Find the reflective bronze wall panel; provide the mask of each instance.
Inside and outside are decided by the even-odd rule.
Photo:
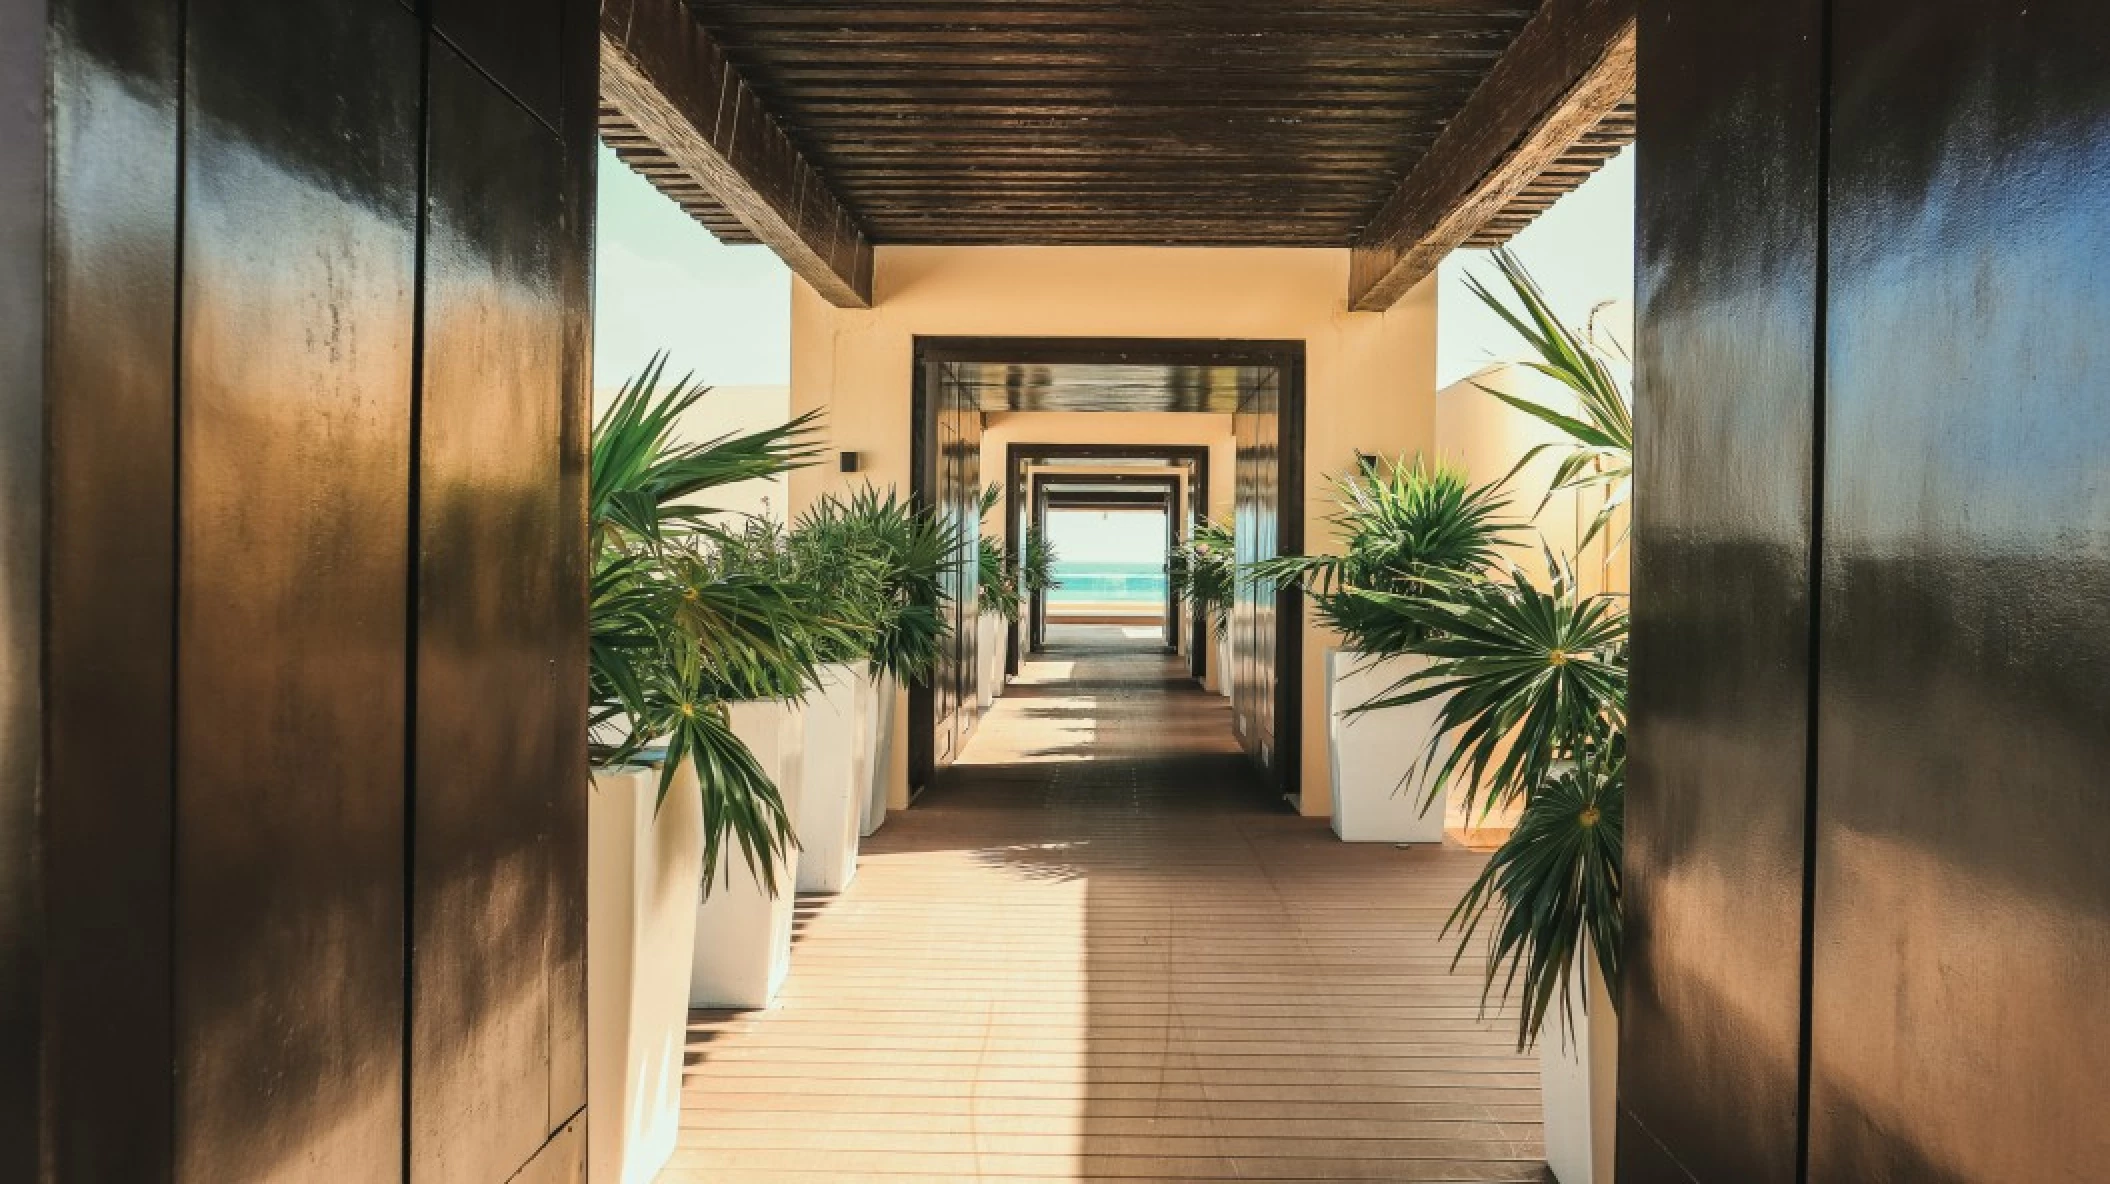
[[[598,140],[598,0],[566,0],[564,14],[565,109],[561,131],[565,156],[561,224],[565,238],[555,269],[562,316],[564,374],[558,479],[560,511],[568,525],[567,544],[556,557],[556,580],[570,592],[558,599],[555,633],[547,643],[567,722],[586,718],[588,567],[585,529],[590,428],[593,324],[592,273]],[[560,1123],[586,1105],[586,995],[587,789],[582,772],[551,803],[551,1036],[550,1113]],[[588,766],[584,728],[567,725],[558,732],[559,765],[581,772]]]
[[[49,956],[47,1118],[51,1166],[61,1181],[133,1184],[168,1179],[171,1138],[170,937],[172,694],[179,18],[176,1],[69,0],[56,11],[51,34],[52,124],[48,374],[49,450],[46,817]]]
[[[1622,1009],[1620,1099],[1629,1133],[1619,1141],[1621,1180],[1641,1184],[1691,1175],[1701,1181],[1788,1181],[1796,1179],[1810,693],[1812,518],[1817,415],[1822,5],[1815,0],[1753,5],[1740,0],[1643,0],[1640,9],[1638,216],[1637,490],[1635,494],[1631,788],[1627,824],[1627,972]]]
[[[176,1147],[179,1180],[314,1179],[340,1184],[401,1179],[403,1164],[405,717],[411,416],[422,39],[418,21],[394,3],[286,5],[189,0],[179,478],[177,810],[175,887]]]
[[[2110,183],[2110,18],[2097,0],[1834,0],[1830,267],[1810,1179],[1823,1181],[2100,1180],[2110,1162],[2110,1018],[2101,1000],[2110,976],[2110,815],[2104,811],[2110,757]]]
[[[560,797],[581,792],[586,770],[563,763],[579,719],[552,653],[566,616],[565,551],[576,545],[560,482],[565,410],[563,311],[557,273],[568,244],[563,225],[565,156],[556,134],[441,43],[430,56],[422,382],[420,390],[412,893],[411,1180],[436,1182],[509,1179],[550,1134],[552,814]]]
[[[430,17],[435,31],[452,43],[463,55],[554,130],[560,124],[565,91],[565,13],[572,0],[429,0]]]
[[[0,0],[0,646],[0,855],[0,1180],[34,1179],[41,1150],[38,1128],[43,961],[42,841],[38,817],[43,755],[41,671],[44,468],[45,247],[47,239],[46,4],[39,0]]]

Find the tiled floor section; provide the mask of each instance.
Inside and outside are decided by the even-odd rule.
[[[682,1141],[664,1184],[776,1181],[1375,1180],[1542,1180],[1536,1060],[1514,1054],[1509,1020],[1477,1018],[1478,979],[1470,965],[1453,974],[1439,928],[1481,859],[1464,851],[1339,845],[1321,822],[1284,814],[1248,780],[1223,701],[1180,681],[1162,655],[1082,651],[1035,663],[983,724],[957,772],[868,841],[859,878],[841,898],[804,900],[793,971],[778,1006],[765,1013],[695,1013]]]

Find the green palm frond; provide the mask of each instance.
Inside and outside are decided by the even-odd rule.
[[[707,865],[711,870],[728,842],[740,851],[751,870],[774,890],[776,870],[795,841],[780,793],[731,730],[724,705],[731,698],[796,695],[812,680],[818,643],[846,627],[822,614],[775,563],[760,563],[750,525],[736,529],[716,520],[697,496],[729,484],[774,476],[812,461],[819,453],[812,415],[764,431],[687,444],[675,440],[677,424],[709,391],[685,378],[662,388],[666,357],[660,354],[624,388],[596,424],[590,455],[589,748],[601,763],[625,763],[664,741],[659,787],[662,800],[684,761],[695,767],[703,806]]]
[[[851,567],[865,565],[872,581],[862,607],[866,617],[864,654],[876,669],[890,673],[906,684],[924,679],[934,667],[950,628],[943,608],[950,601],[946,580],[959,564],[976,562],[975,552],[964,545],[958,530],[934,513],[917,508],[890,489],[883,493],[867,485],[845,497],[827,495],[801,515],[793,530],[794,537],[832,540]]]
[[[1019,619],[1022,601],[1015,567],[1004,553],[1002,540],[993,534],[983,534],[978,541],[978,600],[981,611],[996,613],[1013,623]]]
[[[809,413],[780,426],[744,435],[731,435],[700,443],[675,443],[675,425],[711,391],[687,375],[661,390],[667,358],[662,352],[622,388],[595,425],[591,454],[588,517],[594,547],[611,544],[611,534],[658,542],[671,526],[694,527],[715,510],[688,503],[699,494],[736,483],[770,477],[813,463],[820,455],[817,413]]]
[[[1028,528],[1023,539],[1019,578],[1022,591],[1026,593],[1044,592],[1058,586],[1053,573],[1058,558],[1056,550],[1043,531],[1037,528]]]
[[[1482,999],[1483,1009],[1500,976],[1505,999],[1522,986],[1518,1041],[1520,1051],[1536,1042],[1556,999],[1565,1029],[1573,1032],[1571,977],[1584,957],[1593,958],[1617,1006],[1622,973],[1623,901],[1624,744],[1614,741],[1587,752],[1580,763],[1557,771],[1533,792],[1509,839],[1497,850],[1446,923],[1445,932],[1460,931],[1460,942],[1453,966],[1468,953],[1483,922],[1493,913]]]
[[[985,525],[977,540],[977,598],[980,611],[997,613],[1013,623],[1019,619],[1021,599],[1017,564],[1007,555],[1003,536],[988,530]],[[986,519],[1002,501],[1003,487],[991,482],[980,494],[977,518]]]
[[[732,729],[725,702],[708,696],[699,668],[676,660],[658,668],[669,706],[665,731],[667,744],[660,775],[659,796],[662,802],[683,762],[689,762],[697,775],[704,819],[703,882],[707,889],[716,882],[716,870],[728,841],[738,849],[746,866],[770,895],[777,893],[777,872],[797,843],[781,792]]]
[[[1542,445],[1528,451],[1512,470],[1512,474],[1554,447],[1566,450],[1539,510],[1556,491],[1600,488],[1606,497],[1580,541],[1585,547],[1609,526],[1631,493],[1633,442],[1632,401],[1597,348],[1555,316],[1542,290],[1519,259],[1506,249],[1492,255],[1515,304],[1514,308],[1477,275],[1465,278],[1469,289],[1523,338],[1536,356],[1524,366],[1561,384],[1574,394],[1579,415],[1478,384],[1484,392],[1560,431],[1569,441],[1562,445]]]
[[[1572,755],[1598,737],[1625,727],[1627,621],[1619,597],[1578,595],[1572,574],[1551,554],[1552,588],[1538,589],[1522,572],[1512,568],[1508,580],[1465,579],[1433,586],[1417,597],[1355,591],[1375,616],[1397,618],[1402,632],[1418,632],[1421,639],[1402,650],[1432,659],[1426,666],[1353,712],[1369,712],[1433,699],[1440,704],[1437,728],[1422,763],[1436,766],[1427,791],[1430,803],[1463,774],[1462,805],[1469,814],[1479,793],[1486,793],[1485,810],[1525,797],[1546,778],[1555,761]]]
[[[1203,611],[1214,633],[1220,635],[1227,629],[1237,587],[1235,541],[1231,526],[1205,519],[1196,524],[1187,537],[1169,556],[1168,576],[1174,591],[1183,601]]]
[[[1349,648],[1370,653],[1397,653],[1420,638],[1410,619],[1375,610],[1361,591],[1413,598],[1434,581],[1483,572],[1493,565],[1521,527],[1505,516],[1509,504],[1500,482],[1474,486],[1460,470],[1419,460],[1368,461],[1351,474],[1333,478],[1336,508],[1328,519],[1342,543],[1341,554],[1276,557],[1250,566],[1248,578],[1272,586],[1302,585],[1311,596],[1320,621],[1342,634]]]

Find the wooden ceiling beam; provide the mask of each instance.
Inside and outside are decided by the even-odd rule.
[[[872,303],[873,252],[862,225],[791,142],[745,80],[734,70],[721,46],[694,20],[681,0],[606,0],[601,9],[601,99],[676,165],[827,300],[840,307],[869,308]]]
[[[1357,311],[1384,311],[1433,270],[1445,255],[1468,240],[1633,93],[1636,0],[1547,0],[1357,239],[1352,251],[1349,306]]]

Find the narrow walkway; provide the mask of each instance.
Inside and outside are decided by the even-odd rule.
[[[1453,974],[1439,928],[1482,858],[1459,850],[1337,844],[1323,822],[1286,815],[1255,786],[1234,746],[1225,701],[1194,688],[1161,653],[1078,650],[1033,663],[983,723],[960,767],[868,842],[858,879],[843,897],[804,900],[792,974],[777,1007],[765,1013],[695,1013],[682,1139],[665,1184],[744,1181],[1543,1180],[1535,1058],[1516,1056],[1510,1020],[1476,1018],[1478,975],[1468,966]]]

